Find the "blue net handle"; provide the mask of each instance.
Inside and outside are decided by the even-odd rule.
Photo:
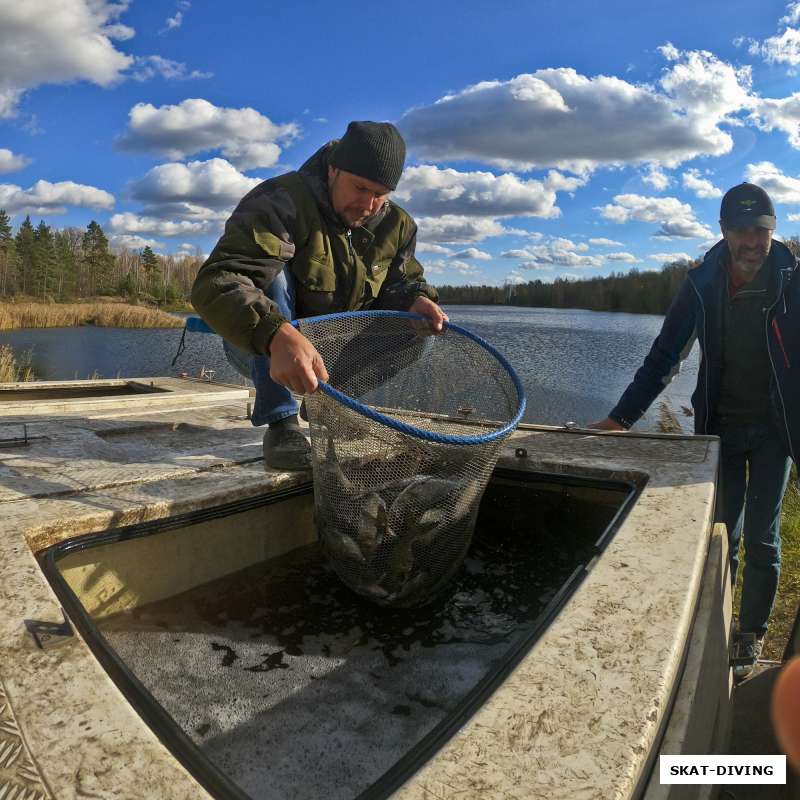
[[[185,329],[190,332],[207,333],[215,334],[216,333],[202,318],[195,316],[190,316],[186,318]]]
[[[525,413],[526,399],[524,388],[517,374],[504,355],[482,338],[463,328],[446,321],[443,324],[446,329],[467,337],[489,352],[505,369],[512,381],[517,393],[518,403],[516,414],[506,425],[496,431],[476,436],[466,436],[439,434],[413,426],[381,413],[345,394],[323,381],[318,382],[320,390],[346,407],[374,421],[413,437],[441,444],[464,445],[479,445],[502,438],[515,429]],[[380,311],[352,311],[306,318],[292,321],[292,325],[298,327],[300,322],[311,323],[333,319],[395,317],[429,322],[428,318],[409,312],[378,310]]]

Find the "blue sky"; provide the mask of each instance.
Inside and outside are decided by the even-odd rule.
[[[800,2],[576,2],[509,2],[295,3],[108,0],[0,0],[0,204],[18,225],[27,213],[56,227],[100,222],[116,247],[142,248],[147,243],[161,253],[209,252],[237,200],[259,181],[297,167],[324,142],[341,135],[350,119],[393,120],[409,143],[408,166],[394,198],[419,221],[418,254],[433,284],[501,283],[601,275],[633,267],[653,269],[674,258],[697,257],[716,239],[720,193],[744,179],[762,184],[776,201],[779,235],[800,235]]]

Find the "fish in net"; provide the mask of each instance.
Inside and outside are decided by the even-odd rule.
[[[311,436],[316,518],[320,541],[334,570],[352,590],[380,604],[400,607],[420,605],[433,599],[460,568],[470,544],[479,504],[505,438],[512,432],[524,413],[525,397],[520,381],[504,357],[489,344],[461,327],[446,323],[443,331],[434,335],[426,319],[406,312],[366,311],[297,320],[296,325],[318,350],[328,369],[330,380],[305,399]]]

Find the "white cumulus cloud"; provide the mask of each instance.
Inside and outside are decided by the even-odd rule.
[[[509,168],[525,170],[540,167],[556,167],[578,173],[604,165],[651,163],[671,167],[702,154],[719,156],[732,150],[732,138],[718,126],[731,120],[747,103],[751,77],[748,68],[737,69],[706,52],[675,52],[673,60],[657,87],[638,85],[610,76],[587,77],[570,68],[544,69],[503,81],[484,81],[444,97],[432,104],[410,110],[398,122],[410,146],[420,157],[435,160],[472,160]]]
[[[723,196],[721,190],[713,185],[711,181],[701,177],[699,170],[695,169],[689,169],[683,174],[682,178],[683,186],[688,189],[694,192],[697,197],[703,199],[710,199]]]
[[[588,182],[588,174],[584,175],[565,175],[555,170],[549,170],[544,181],[545,187],[554,191],[564,191],[569,193],[573,193]]]
[[[704,125],[712,129],[716,123],[729,120],[730,116],[748,107],[751,101],[752,69],[748,66],[737,68],[706,51],[680,52],[678,60],[661,78],[660,85],[675,102],[677,107],[687,110],[687,120],[702,129]]]
[[[591,238],[588,240],[590,245],[597,246],[608,247],[612,247],[623,246],[623,243],[615,240],[599,237],[601,238]]]
[[[452,254],[451,258],[465,260],[492,260],[492,255],[486,252],[473,247],[460,251]]]
[[[690,205],[671,197],[650,197],[633,194],[615,195],[613,203],[603,206],[598,209],[604,218],[619,224],[635,221],[660,223],[661,227],[655,236],[659,238],[711,238],[714,234],[708,227],[697,221]]]
[[[415,215],[438,216],[445,214],[492,217],[531,216],[550,218],[560,216],[560,211],[555,205],[557,191],[536,180],[522,180],[515,175],[508,173],[497,176],[489,172],[459,172],[453,169],[444,169],[434,166],[425,165],[410,167],[405,170],[394,196]]]
[[[30,159],[24,156],[18,154],[14,154],[11,150],[4,148],[0,148],[0,173],[12,172],[19,170],[31,163]]]
[[[504,284],[508,284],[513,286],[522,284],[527,283],[527,279],[521,274],[519,270],[513,270],[507,274],[503,281]]]
[[[113,233],[149,235],[167,237],[202,235],[215,230],[217,226],[210,220],[197,221],[183,220],[173,221],[137,215],[129,212],[113,214],[108,223],[108,230]]]
[[[12,184],[0,184],[0,206],[10,214],[26,213],[47,214],[64,214],[69,206],[103,209],[113,208],[115,197],[107,191],[91,186],[68,181],[52,183],[45,180],[39,180],[28,189]]]
[[[466,262],[455,260],[434,260],[425,263],[425,270],[427,274],[434,274],[453,273],[461,277],[466,276],[470,276],[474,278],[482,274],[479,268]]]
[[[111,247],[117,249],[139,250],[149,246],[153,251],[163,251],[164,247],[162,243],[152,238],[148,238],[133,234],[121,234],[117,233],[109,236],[109,243]]]
[[[25,91],[46,83],[66,83],[83,79],[106,88],[121,79],[124,72],[133,62],[132,57],[116,49],[113,41],[128,39],[134,34],[132,29],[118,22],[119,16],[127,10],[127,2],[110,2],[103,0],[26,0],[22,2],[0,2],[0,117],[14,117],[20,99]]]
[[[530,269],[545,268],[556,265],[575,267],[601,267],[605,257],[588,255],[584,254],[588,247],[585,243],[576,243],[562,237],[556,237],[545,243],[524,248],[511,250],[501,253],[501,257],[524,259],[524,263],[519,266],[523,269]]]
[[[150,214],[159,217],[172,213],[185,219],[209,219],[208,209],[220,212],[232,209],[245,194],[261,182],[259,178],[250,178],[240,173],[227,160],[214,158],[207,161],[193,161],[186,163],[167,163],[154,167],[141,179],[131,186],[132,196],[150,208],[160,208],[162,212]]]
[[[120,146],[129,150],[159,154],[171,159],[181,159],[200,152],[218,150],[241,170],[274,166],[281,153],[280,144],[291,142],[299,135],[299,127],[295,123],[276,124],[253,108],[226,108],[216,106],[204,99],[187,99],[176,105],[154,106],[148,103],[138,103],[130,110],[128,129],[119,142]]]
[[[657,191],[662,191],[669,187],[671,183],[671,178],[654,165],[650,165],[650,169],[642,178],[643,182],[651,186]]]
[[[509,230],[496,220],[482,217],[471,217],[447,214],[439,217],[421,217],[417,218],[420,239],[427,243],[440,243],[463,244],[477,243],[489,237],[509,234]]]
[[[754,104],[750,117],[751,121],[761,130],[769,132],[777,129],[785,133],[791,146],[796,149],[800,149],[800,91],[784,98],[759,98]]]
[[[453,253],[453,249],[440,245],[422,241],[417,243],[416,248],[416,253],[428,253],[440,255],[450,255]]]
[[[800,3],[792,2],[787,5],[787,14],[779,20],[778,30],[782,32],[761,41],[743,37],[738,43],[748,43],[748,50],[750,54],[762,57],[768,63],[788,64],[793,67],[800,63],[800,31],[795,27],[800,21]]]
[[[675,253],[655,253],[646,257],[664,264],[662,263],[670,263],[682,261],[693,261],[694,259],[689,254],[682,252],[677,252]]]
[[[163,78],[167,80],[186,80],[203,79],[212,77],[213,73],[196,70],[190,70],[185,63],[176,61],[157,55],[148,55],[146,56],[137,56],[131,73],[133,79],[141,82],[157,77]]]
[[[456,271],[461,274],[474,274],[472,275],[480,274],[479,268],[466,262],[458,260],[453,260],[448,263],[448,268]]]
[[[745,177],[747,181],[761,186],[769,195],[773,202],[778,202],[796,205],[800,204],[800,178],[785,175],[778,166],[768,161],[764,161],[753,164],[748,164],[745,170]]]
[[[634,255],[628,252],[614,252],[604,255],[604,258],[609,261],[613,261],[631,263],[637,262],[639,260]]]

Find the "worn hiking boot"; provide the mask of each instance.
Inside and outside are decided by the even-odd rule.
[[[734,675],[735,681],[741,681],[751,675],[761,654],[763,646],[763,638],[759,639],[752,633],[738,633],[736,637],[733,663]]]
[[[311,451],[310,444],[301,429],[296,416],[294,416],[270,424],[263,438],[263,450],[265,466],[275,470],[290,471],[309,469],[311,465]]]

